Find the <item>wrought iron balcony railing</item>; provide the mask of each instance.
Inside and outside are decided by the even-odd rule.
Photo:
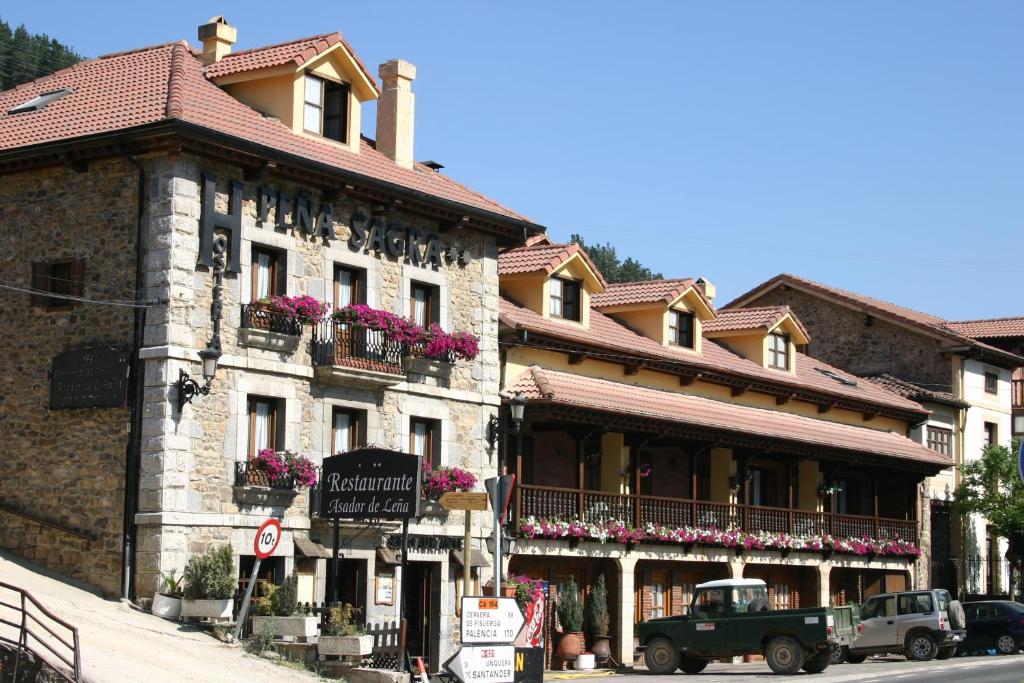
[[[294,336],[302,336],[302,326],[300,322],[281,313],[267,310],[259,302],[241,305],[241,313],[240,328],[257,329]]]
[[[257,486],[283,490],[298,490],[294,477],[286,475],[275,478],[263,470],[253,468],[249,461],[235,463],[235,486]]]
[[[337,365],[398,374],[404,371],[402,361],[406,346],[388,338],[385,332],[329,319],[313,325],[312,356],[314,365]]]

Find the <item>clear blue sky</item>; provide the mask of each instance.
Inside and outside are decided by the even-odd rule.
[[[58,38],[88,56],[183,38],[195,43],[196,26],[219,12],[239,29],[239,49],[340,29],[369,67],[396,56],[417,66],[416,158],[439,160],[452,176],[545,224],[559,241],[578,231],[671,276],[706,276],[719,286],[719,303],[784,270],[956,319],[1024,314],[1024,213],[1024,3],[1018,2],[619,2],[376,2],[280,3],[141,2],[137,1],[5,3],[0,18]],[[368,112],[364,132],[373,136],[373,113]]]

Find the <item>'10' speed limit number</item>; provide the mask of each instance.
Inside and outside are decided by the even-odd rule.
[[[278,519],[270,518],[261,524],[257,532],[254,544],[255,555],[260,559],[265,559],[271,556],[280,542],[281,534],[281,525]]]

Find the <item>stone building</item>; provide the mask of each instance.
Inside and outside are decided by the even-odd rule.
[[[589,598],[590,588],[602,573],[608,585],[615,659],[632,662],[634,625],[640,620],[685,612],[696,584],[713,578],[763,578],[776,608],[860,602],[869,594],[925,585],[930,544],[923,482],[951,465],[951,456],[928,449],[909,436],[929,415],[920,404],[797,350],[816,340],[799,315],[785,306],[717,311],[714,286],[703,278],[608,284],[579,245],[558,245],[539,235],[524,246],[503,251],[499,258],[502,386],[527,398],[522,428],[509,453],[518,481],[513,519],[518,542],[509,565],[512,572],[546,580],[555,596],[564,591],[571,577]]]
[[[950,500],[957,483],[955,465],[978,457],[986,443],[1008,444],[1012,431],[1012,373],[1024,363],[1017,347],[990,344],[983,329],[964,330],[970,323],[958,323],[871,297],[788,274],[781,274],[751,289],[726,306],[729,311],[764,306],[787,305],[800,317],[813,337],[807,352],[810,356],[845,369],[922,403],[930,412],[929,419],[912,431],[910,437],[940,453],[953,456],[954,466],[929,479],[925,523],[930,527],[933,549],[930,584],[957,593],[1004,593],[1008,577],[1000,571],[1006,543],[993,536],[980,516],[963,525],[951,514]]]
[[[254,530],[268,515],[282,519],[283,540],[260,578],[276,581],[297,573],[301,600],[324,600],[331,532],[304,490],[288,477],[273,477],[255,461],[260,452],[305,454],[316,466],[325,456],[369,445],[421,455],[435,467],[459,467],[482,479],[496,472],[485,429],[499,405],[497,249],[517,245],[542,227],[440,173],[438,164],[413,161],[414,65],[398,59],[379,66],[380,85],[338,32],[234,53],[235,29],[218,16],[199,28],[200,50],[183,41],[99,57],[0,94],[0,306],[5,347],[0,384],[0,515],[3,546],[115,594],[145,599],[155,591],[161,573],[181,569],[191,555],[231,542],[240,578],[249,576]],[[337,584],[342,599],[357,604],[371,623],[396,619],[398,585],[409,593],[410,649],[436,665],[450,652],[457,579],[463,570],[462,516],[435,511],[412,525],[408,576],[397,570],[393,524],[344,523]],[[290,310],[304,294],[327,306],[415,320],[431,339],[478,339],[479,351],[458,356],[447,346],[400,339],[377,326],[309,319]],[[377,141],[361,137],[361,106],[377,103]],[[215,243],[226,243],[221,299],[215,299]],[[202,350],[221,351],[215,375],[203,380]],[[480,551],[470,554],[477,581],[489,580],[489,562]],[[490,524],[481,518],[472,531],[480,547]],[[219,309],[219,349],[213,329]]]

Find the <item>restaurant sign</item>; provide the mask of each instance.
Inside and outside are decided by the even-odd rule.
[[[367,448],[327,457],[323,462],[321,482],[321,516],[325,518],[340,518],[360,520],[383,519],[411,519],[419,516],[421,464],[420,457],[386,449]]]
[[[99,346],[69,350],[54,357],[52,363],[50,394],[50,409],[101,408],[126,406],[129,368],[129,351],[123,348]]]

